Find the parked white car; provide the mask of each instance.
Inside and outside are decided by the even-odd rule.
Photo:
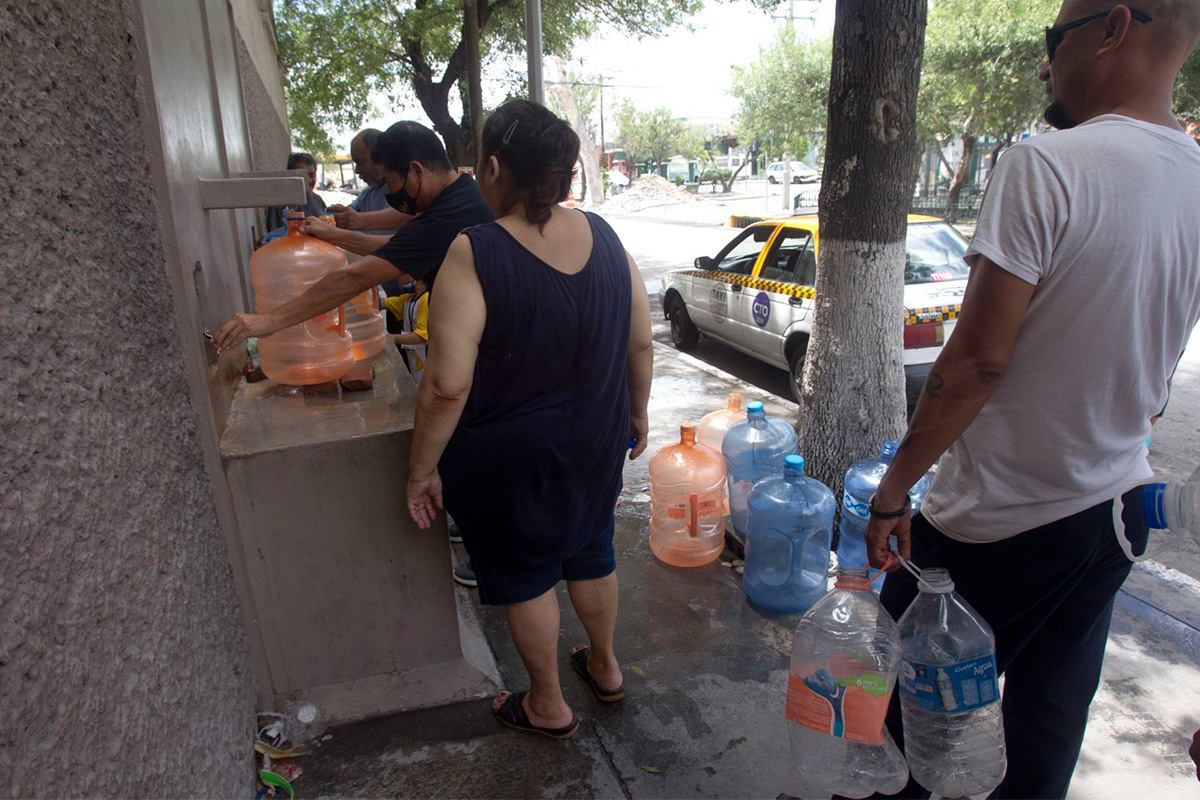
[[[791,183],[811,183],[820,181],[821,175],[813,168],[800,161],[791,161]],[[783,183],[787,166],[786,162],[774,162],[769,164],[766,170],[767,179],[770,184]]]
[[[790,372],[792,395],[799,401],[803,364],[811,329],[819,235],[817,216],[811,215],[757,222],[740,232],[714,257],[697,257],[694,268],[667,271],[660,296],[675,346],[684,351],[694,349],[701,334]],[[903,362],[906,374],[906,397],[911,406],[916,402],[930,368],[953,330],[970,270],[962,258],[968,243],[954,228],[938,218],[909,215],[904,307],[895,311],[905,317]]]

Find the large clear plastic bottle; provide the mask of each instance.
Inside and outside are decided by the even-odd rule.
[[[798,439],[792,425],[784,420],[766,416],[762,402],[755,401],[748,404],[746,419],[732,426],[727,432],[722,447],[728,473],[730,513],[735,530],[744,538],[748,525],[748,503],[754,484],[766,477],[782,473],[786,456],[798,453]]]
[[[783,475],[767,477],[754,485],[748,505],[748,530],[743,580],[745,592],[753,602],[770,610],[787,613],[805,612],[825,594],[828,580],[828,561],[836,503],[832,493],[825,485],[804,475],[804,459],[798,455],[787,455]]]
[[[899,621],[902,654],[900,692],[904,729],[905,752],[913,779],[936,796],[958,798],[988,795],[1003,779],[1007,764],[993,632],[988,624],[956,593],[949,572],[943,569],[922,569],[918,595]]]
[[[352,337],[352,353],[355,362],[370,359],[382,350],[387,338],[386,323],[379,309],[379,291],[377,286],[357,296],[346,302],[343,307],[346,329]]]
[[[275,382],[290,385],[318,384],[338,379],[353,365],[352,338],[345,330],[343,310],[339,308],[337,312],[328,312],[258,340],[262,371]],[[287,220],[288,234],[260,248],[251,257],[250,266],[258,313],[266,314],[299,295],[330,272],[347,264],[345,254],[335,246],[299,232],[305,215],[289,213]]]
[[[836,585],[802,617],[795,632],[789,673],[786,712],[793,767],[792,784],[787,793],[809,800],[828,798],[835,794],[850,798],[864,798],[876,792],[893,795],[904,787],[909,776],[905,760],[884,725],[891,694],[895,687],[900,656],[900,637],[897,625],[870,589],[865,569],[839,568]]]
[[[1118,542],[1129,559],[1135,562],[1151,558],[1179,545],[1190,536],[1200,545],[1200,467],[1186,481],[1173,476],[1162,476],[1136,481],[1118,490],[1114,503],[1113,520]],[[1125,532],[1123,494],[1139,485],[1143,486],[1141,497],[1141,515],[1149,531],[1146,543],[1130,542]]]
[[[845,476],[841,520],[839,526],[839,540],[836,553],[838,564],[855,567],[867,565],[865,534],[869,515],[868,508],[870,499],[877,490],[898,449],[899,443],[895,440],[886,440],[882,446],[878,457],[862,460],[850,467]],[[913,515],[917,514],[929,486],[929,477],[924,475],[909,492]],[[873,577],[873,586],[878,590],[884,579],[884,573],[880,572]]]
[[[701,419],[697,429],[697,438],[699,442],[721,453],[725,435],[730,427],[746,418],[745,413],[742,408],[742,395],[738,393],[729,393],[726,407],[710,413]]]
[[[681,425],[680,443],[658,449],[649,462],[651,517],[649,528],[649,544],[656,557],[668,564],[683,567],[701,566],[715,560],[724,549],[724,526],[723,515],[726,469],[724,461],[716,451],[696,442],[696,425]]]

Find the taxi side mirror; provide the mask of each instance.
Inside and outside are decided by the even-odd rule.
[[[696,258],[694,264],[697,269],[707,271],[713,270],[715,266],[713,259],[707,256],[701,256]]]

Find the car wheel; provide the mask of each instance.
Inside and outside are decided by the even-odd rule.
[[[799,404],[802,402],[802,391],[803,373],[808,341],[806,336],[794,350],[789,358],[789,387],[794,401]]]
[[[772,175],[767,178],[769,184],[775,184],[778,182],[776,178]]]
[[[679,351],[691,351],[697,346],[699,338],[699,331],[689,317],[684,303],[676,297],[671,304],[670,317],[672,342]]]

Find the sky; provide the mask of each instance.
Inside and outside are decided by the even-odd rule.
[[[697,120],[728,118],[737,111],[737,103],[730,95],[732,65],[744,66],[757,59],[759,48],[769,44],[779,27],[787,24],[789,0],[783,0],[772,16],[758,10],[746,0],[706,1],[706,7],[690,20],[691,31],[681,27],[658,39],[637,40],[611,28],[578,45],[567,68],[580,74],[601,75],[613,87],[604,89],[605,114],[624,98],[640,109],[645,110],[667,105],[676,116]],[[794,0],[797,31],[817,38],[832,33],[835,0]],[[414,99],[408,107],[394,109],[363,126],[383,129],[401,118],[430,123]],[[485,104],[493,105],[504,98],[509,85],[488,79],[484,74]],[[545,81],[558,79],[557,68],[548,58],[543,68]],[[354,132],[347,132],[334,141],[347,140]],[[606,137],[611,141],[615,131],[606,127]],[[799,19],[812,14],[814,21]]]

